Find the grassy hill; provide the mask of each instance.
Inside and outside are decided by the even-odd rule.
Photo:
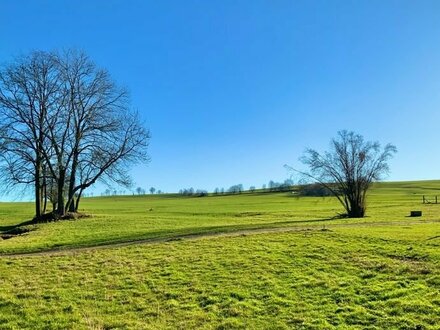
[[[83,211],[92,217],[26,227],[30,232],[0,242],[0,329],[195,329],[332,329],[438,329],[440,324],[440,205],[420,203],[423,195],[433,199],[440,191],[440,181],[377,183],[370,192],[368,217],[361,219],[334,219],[335,214],[343,211],[333,198],[297,197],[289,193],[262,193],[194,198],[169,195],[87,198],[82,205]],[[0,203],[0,233],[5,233],[32,216],[32,205],[24,203]],[[78,250],[74,248],[135,241],[148,240],[142,244]],[[409,210],[423,210],[423,218],[408,218]],[[43,251],[39,254],[6,256],[10,253]],[[170,241],[157,241],[167,237]],[[56,254],[53,249],[64,251]]]
[[[349,220],[332,219],[336,215],[344,211],[334,198],[298,197],[290,193],[258,193],[236,195],[200,197],[184,197],[177,195],[156,195],[85,198],[82,204],[82,212],[90,214],[91,217],[73,221],[64,221],[33,226],[24,226],[31,232],[0,243],[0,253],[32,251],[83,246],[88,246],[161,237],[173,237],[192,233],[223,232],[252,228],[268,228],[294,225],[300,222],[318,226],[323,224],[315,220],[328,220],[328,223],[344,223]],[[423,194],[433,199],[436,194],[440,194],[440,181],[420,181],[412,182],[379,183],[371,190],[368,202],[367,218],[348,221],[352,222],[397,221],[405,220],[411,209],[421,209],[424,213],[423,220],[437,219],[439,206],[421,203]],[[32,218],[32,203],[0,203],[0,233],[13,230],[16,225]]]

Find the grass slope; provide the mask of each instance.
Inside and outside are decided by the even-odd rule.
[[[310,231],[276,234],[262,234],[230,238],[220,238],[134,246],[109,250],[95,250],[74,255],[43,257],[0,258],[0,328],[5,329],[226,329],[438,329],[440,322],[440,263],[439,240],[432,239],[427,241],[433,228],[439,232],[439,223],[427,225],[413,225],[397,235],[395,227],[370,228],[366,226],[357,230]]]
[[[87,246],[159,237],[172,237],[178,235],[195,233],[232,231],[240,229],[285,226],[293,225],[300,221],[322,220],[329,219],[343,211],[335,198],[299,198],[287,193],[256,193],[231,196],[214,196],[199,198],[190,198],[173,195],[151,196],[137,196],[94,198],[86,198],[82,205],[83,211],[94,216],[90,218],[73,221],[65,221],[26,227],[33,230],[27,234],[8,240],[0,241],[0,253],[39,251],[48,249]],[[415,209],[423,210],[425,220],[437,219],[439,205],[421,205],[422,195],[434,196],[440,192],[440,181],[422,181],[416,182],[380,183],[371,190],[369,201],[368,218],[350,221],[404,221],[410,210]],[[0,203],[0,233],[10,230],[15,225],[32,217],[32,203]],[[335,224],[342,220],[333,220]]]
[[[361,220],[330,220],[322,222],[300,222],[305,220],[328,219],[341,208],[331,199],[292,197],[286,194],[260,194],[236,196],[200,198],[184,198],[172,196],[100,198],[85,200],[84,207],[87,212],[94,214],[92,218],[40,225],[28,234],[0,242],[2,252],[43,250],[54,246],[69,247],[161,235],[172,236],[182,232],[228,231],[235,228],[278,227],[296,225],[296,231],[186,240],[50,255],[0,257],[0,329],[307,329],[440,329],[440,205],[421,205],[421,195],[435,195],[440,187],[440,182],[428,182],[385,183],[378,185],[371,191],[369,217]],[[32,210],[24,204],[0,204],[0,227],[7,228],[23,220]],[[423,209],[424,217],[416,219],[405,217],[411,209]]]

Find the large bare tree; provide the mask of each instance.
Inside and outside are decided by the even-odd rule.
[[[33,183],[35,195],[35,211],[36,217],[40,217],[42,212],[43,186],[43,151],[46,141],[46,119],[50,110],[62,103],[62,93],[60,93],[59,77],[54,56],[46,52],[34,52],[29,55],[20,57],[10,64],[1,68],[0,73],[0,158],[1,178],[7,187],[12,187],[22,184],[28,185]]]
[[[56,216],[62,216],[68,211],[73,212],[77,211],[83,191],[97,182],[115,182],[122,185],[129,185],[131,181],[127,171],[133,163],[148,161],[147,149],[150,136],[137,114],[131,110],[127,91],[116,84],[106,70],[99,68],[84,52],[69,50],[59,53],[35,52],[26,57],[19,58],[13,63],[5,66],[0,72],[0,165],[2,170],[1,177],[11,188],[17,185],[34,183],[36,206],[36,219],[40,218],[45,209],[48,198],[56,209]]]
[[[395,146],[391,144],[387,144],[382,148],[378,142],[365,141],[363,136],[350,131],[343,130],[339,132],[337,138],[332,139],[330,145],[330,150],[322,153],[312,149],[307,149],[301,159],[304,164],[308,166],[308,171],[300,173],[322,185],[332,192],[343,206],[348,217],[357,218],[365,216],[366,207],[366,195],[368,190],[373,182],[381,180],[385,174],[389,173],[389,161],[397,151]]]

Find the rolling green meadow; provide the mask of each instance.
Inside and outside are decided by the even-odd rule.
[[[438,141],[440,137],[440,1],[285,1],[104,1],[47,1],[0,0],[0,330],[435,330],[440,330],[440,189]]]
[[[0,203],[0,235],[28,231],[11,238],[0,240],[0,329],[440,329],[440,204],[422,204],[423,194],[431,200],[440,192],[440,181],[377,183],[369,192],[367,217],[360,219],[342,219],[334,216],[343,211],[336,199],[329,197],[299,197],[291,193],[246,192],[238,195],[198,197],[184,197],[170,194],[158,195],[85,198],[80,209],[87,217],[35,225],[18,225],[29,220],[33,214],[32,203]],[[418,218],[407,217],[411,210],[423,210],[423,216]]]

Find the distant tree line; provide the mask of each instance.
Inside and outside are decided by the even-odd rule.
[[[285,181],[281,183],[279,182],[269,181],[267,188],[265,187],[263,188],[264,190],[267,189],[272,192],[283,192],[292,190],[294,183],[291,179],[286,179]]]
[[[195,190],[195,189],[191,187],[192,188],[187,188],[179,190],[179,194],[183,195],[184,196],[188,196],[203,197],[208,196],[208,192],[207,190],[199,189]]]
[[[283,182],[276,182],[271,180],[268,185],[264,184],[261,191],[274,192],[278,192],[291,191],[293,186],[293,180],[288,179]],[[246,191],[243,184],[235,184],[226,189],[217,187],[213,190],[212,194],[216,196],[219,195],[240,194]],[[191,188],[180,189],[179,192],[180,195],[189,196],[208,196],[208,190],[199,189],[195,190],[192,186]],[[250,186],[247,191],[253,193],[258,189],[254,186]]]
[[[139,195],[144,195],[146,194],[146,190],[141,187],[137,187],[136,189],[136,193]]]
[[[225,193],[225,189],[223,188],[215,188],[213,193],[215,194],[213,195],[223,195]]]
[[[232,185],[228,190],[228,193],[237,194],[238,194],[242,193],[244,189],[242,184]]]
[[[215,195],[234,194],[239,194],[243,192],[244,190],[244,188],[242,184],[235,184],[237,185],[232,185],[232,186],[225,190],[224,188],[215,188],[213,194]]]
[[[318,197],[322,197],[331,196],[334,194],[331,190],[324,186],[318,183],[311,183],[313,184],[308,184],[300,185],[298,186],[296,191],[298,195],[303,196]]]
[[[120,190],[107,188],[104,192],[101,193],[101,196],[108,196],[125,195],[127,194],[127,190]],[[130,191],[129,189],[128,193],[131,195],[145,195],[147,194],[147,190],[143,188],[141,187],[137,187],[134,191]],[[163,192],[162,190],[151,187],[148,191],[152,194],[162,194]]]
[[[127,90],[118,86],[112,79],[108,71],[98,67],[85,53],[70,50],[62,53],[54,52],[33,52],[28,55],[20,57],[0,68],[0,179],[6,189],[22,185],[27,188],[32,184],[35,197],[35,219],[39,220],[47,211],[47,202],[52,203],[53,215],[59,217],[68,212],[76,212],[85,190],[99,181],[107,185],[111,182],[128,187],[132,184],[129,174],[130,164],[148,161],[147,150],[150,134],[138,117],[130,108]]]
[[[293,180],[288,179],[283,182],[276,182],[271,180],[268,185],[264,184],[261,191],[272,192],[280,192],[291,191],[293,187]],[[216,196],[221,195],[240,194],[246,191],[243,184],[235,184],[226,189],[217,187],[213,190],[212,194]],[[179,192],[180,195],[189,196],[197,196],[201,197],[208,196],[208,190],[199,189],[195,190],[192,186],[191,188],[180,189]],[[254,186],[250,186],[247,192],[254,193],[258,189]]]
[[[126,193],[126,191],[124,190],[119,190],[112,188],[114,189],[107,188],[102,194],[101,192],[101,196],[112,196],[125,195]]]

